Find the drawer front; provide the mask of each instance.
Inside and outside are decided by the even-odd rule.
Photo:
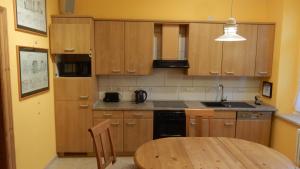
[[[153,111],[125,111],[124,114],[124,118],[129,119],[152,119],[153,117]]]
[[[119,119],[123,119],[123,111],[94,111],[93,114],[94,118],[107,119],[112,119],[116,118]]]

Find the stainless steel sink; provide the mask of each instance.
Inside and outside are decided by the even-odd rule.
[[[223,108],[221,107],[226,108],[255,108],[255,107],[245,102],[200,102],[207,107],[214,108]]]

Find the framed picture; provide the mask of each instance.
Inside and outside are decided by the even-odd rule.
[[[18,46],[17,49],[18,74],[19,86],[19,96],[20,100],[21,100],[30,96],[46,92],[49,90],[49,78],[48,55],[48,50],[44,49],[25,47]]]
[[[13,0],[14,2],[15,16],[15,24],[16,30],[17,30],[25,32],[47,36],[47,19],[46,4],[46,0]]]
[[[262,92],[262,96],[270,98],[272,98],[272,85],[274,85],[270,82],[263,81]]]

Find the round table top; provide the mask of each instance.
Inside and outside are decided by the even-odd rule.
[[[146,143],[139,147],[135,154],[135,158],[134,158],[136,166],[141,169],[296,169],[295,165],[286,157],[280,153],[268,147],[255,143],[243,140],[231,138],[211,137],[177,137],[175,138],[167,138],[155,140]]]

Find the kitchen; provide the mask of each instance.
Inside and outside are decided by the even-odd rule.
[[[26,46],[49,49],[49,89],[43,93],[15,100],[15,96],[21,94],[12,89],[14,111],[19,113],[12,113],[16,136],[16,164],[25,168],[47,168],[51,169],[68,168],[75,166],[97,168],[95,155],[97,155],[96,145],[88,130],[109,120],[112,142],[118,160],[113,168],[131,167],[135,164],[141,168],[143,160],[137,157],[140,151],[153,141],[171,138],[228,138],[248,141],[254,144],[265,145],[268,149],[279,151],[287,164],[299,165],[297,133],[299,119],[295,105],[298,89],[299,37],[296,30],[300,25],[296,20],[297,3],[291,0],[273,3],[266,0],[264,5],[257,2],[242,2],[238,0],[225,2],[200,2],[190,1],[187,9],[179,7],[184,3],[179,2],[167,12],[160,12],[160,16],[150,12],[146,3],[138,2],[131,12],[128,6],[119,1],[118,8],[113,8],[114,3],[103,4],[100,12],[96,8],[102,4],[93,0],[87,2],[66,0],[59,3],[47,2],[49,10],[47,22],[49,29],[47,38],[28,38],[28,42],[20,44],[13,40],[12,46]],[[43,118],[40,122],[36,121],[32,126],[43,126],[39,132],[36,127],[30,138],[19,138],[24,133],[22,129],[36,117]],[[27,157],[25,151],[30,144],[32,138],[36,138],[39,149]],[[34,112],[27,121],[20,123],[18,118],[23,110],[30,111],[32,106]],[[232,29],[237,31],[233,40],[223,39],[223,34]],[[195,4],[203,11],[193,15],[187,11]],[[164,3],[153,2],[159,8],[167,9]],[[29,160],[38,158],[37,154],[43,154],[39,163]],[[112,8],[110,13],[105,6]],[[136,9],[141,6],[144,12]],[[252,8],[257,8],[257,12],[253,12]],[[122,4],[128,7],[124,10]],[[285,8],[279,8],[282,3]],[[9,30],[8,36],[14,30]],[[44,48],[45,43],[50,46]],[[207,6],[205,10],[201,5]],[[40,124],[44,119],[44,125]]]

